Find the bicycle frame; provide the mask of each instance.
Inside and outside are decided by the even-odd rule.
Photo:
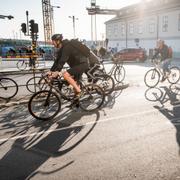
[[[154,69],[156,69],[161,75],[162,77],[164,74],[162,68],[160,66],[160,62],[156,62],[152,63],[154,64]]]
[[[106,72],[105,66],[103,62],[105,61],[103,59],[101,62],[102,68],[103,66],[102,70],[107,74],[111,76],[112,76],[114,71],[117,67],[121,67],[122,65],[122,63],[113,62],[113,65],[109,71],[110,72]]]

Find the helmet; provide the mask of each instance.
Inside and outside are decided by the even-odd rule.
[[[63,37],[62,34],[54,34],[51,38],[51,40],[58,40],[62,41]]]

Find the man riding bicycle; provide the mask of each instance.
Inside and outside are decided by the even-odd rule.
[[[62,34],[54,34],[51,39],[52,39],[52,44],[58,49],[57,52],[56,58],[53,65],[48,73],[47,73],[50,78],[55,78],[60,75],[61,76],[62,75],[65,80],[73,87],[75,91],[76,97],[79,97],[81,93],[81,89],[80,88],[75,80],[76,79],[78,79],[83,73],[88,71],[89,67],[89,62],[88,57],[87,57],[84,55],[76,48],[71,44],[71,41],[67,40],[63,40],[63,38]],[[62,72],[61,71],[65,63],[67,63],[68,64],[70,68],[66,71]]]
[[[162,70],[163,68],[163,76],[161,82],[165,81],[165,80],[170,72],[169,73],[169,68],[168,68],[170,64],[171,58],[169,56],[169,51],[168,47],[165,43],[164,40],[159,39],[157,42],[157,48],[155,50],[155,56],[154,54],[153,59],[160,55]]]

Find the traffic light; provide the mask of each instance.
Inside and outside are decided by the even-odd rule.
[[[35,24],[34,20],[31,20],[29,21],[30,25],[30,31],[33,35],[34,31],[34,24]]]
[[[30,31],[32,34],[37,33],[38,33],[38,24],[34,22],[36,21],[33,20],[31,20],[29,21],[30,25]]]
[[[27,32],[26,25],[27,24],[23,23],[21,25],[21,31],[25,34]]]
[[[34,33],[38,33],[38,24],[36,22],[34,25]]]

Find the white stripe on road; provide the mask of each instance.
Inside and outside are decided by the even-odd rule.
[[[22,138],[31,137],[37,135],[48,134],[52,132],[60,131],[72,128],[76,128],[77,127],[91,125],[97,122],[93,121],[90,121],[92,122],[88,122],[84,124],[75,125],[67,127],[55,129],[53,129],[45,131],[37,132],[23,135],[13,136],[15,137],[4,138],[0,139],[0,142],[2,142],[10,140],[14,140]],[[155,112],[160,112],[156,109],[152,109],[154,110],[149,110],[142,112],[135,113],[126,115],[119,116],[111,118],[104,119],[96,121],[98,122],[96,123],[101,123],[111,121],[118,120],[120,119],[133,117],[141,115]],[[172,123],[175,125],[177,124],[172,122],[179,120],[180,120],[180,118],[173,118],[169,120],[166,124],[172,124]],[[177,106],[173,106],[176,107],[180,107],[180,105],[175,105]],[[161,110],[165,109],[167,108],[163,108]],[[179,125],[178,122],[177,125]],[[171,107],[170,105],[169,107]]]

